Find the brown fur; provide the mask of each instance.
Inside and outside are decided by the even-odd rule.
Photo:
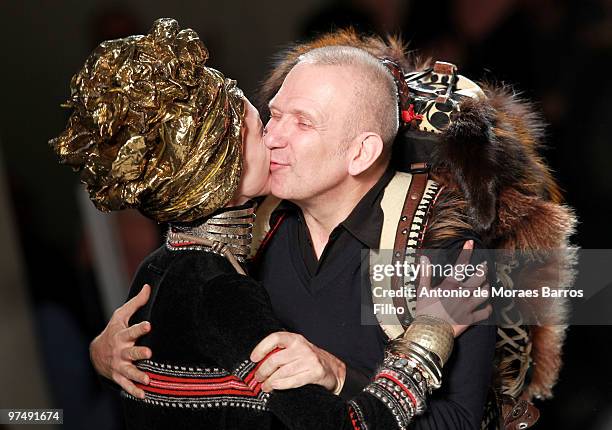
[[[499,205],[498,199],[501,191],[510,187],[530,196],[535,196],[555,202],[561,202],[561,194],[549,170],[538,153],[543,135],[542,121],[529,104],[521,100],[506,87],[496,88],[490,85],[483,88],[488,98],[481,100],[472,100],[462,103],[461,110],[444,134],[432,157],[433,166],[446,168],[453,176],[453,181],[461,190],[468,202],[468,210],[474,221],[474,226],[480,234],[488,233],[496,216]]]
[[[538,153],[543,135],[542,123],[530,105],[519,99],[507,88],[496,88],[489,86],[484,88],[488,99],[466,103],[455,122],[446,132],[431,160],[436,169],[448,172],[444,175],[437,175],[436,179],[462,197],[452,196],[452,204],[437,206],[426,241],[433,243],[457,232],[464,227],[466,213],[470,221],[471,227],[481,234],[486,248],[522,251],[554,250],[548,258],[549,267],[542,268],[536,273],[522,273],[521,288],[541,290],[543,286],[569,288],[573,280],[573,261],[569,243],[576,221],[571,209],[561,204],[562,195],[549,169]],[[530,300],[532,318],[537,318],[541,323],[530,328],[532,346],[531,357],[534,363],[531,381],[523,393],[524,398],[550,397],[561,366],[561,350],[565,336],[567,316],[567,300]]]
[[[538,153],[543,135],[542,123],[529,104],[521,100],[508,89],[489,86],[484,88],[488,99],[465,103],[455,123],[446,131],[445,136],[433,157],[434,167],[451,172],[435,179],[459,192],[464,200],[454,197],[455,204],[436,208],[438,212],[448,212],[432,218],[432,223],[441,222],[441,226],[428,231],[428,235],[443,237],[454,233],[458,227],[456,219],[462,219],[458,212],[467,213],[471,220],[471,226],[480,233],[487,248],[523,251],[549,251],[548,266],[539,268],[538,272],[524,273],[520,288],[541,290],[543,286],[569,288],[573,280],[573,255],[568,241],[577,222],[571,209],[561,204],[561,193],[548,168]],[[530,300],[533,314],[541,323],[530,327],[532,346],[531,357],[534,364],[531,381],[522,394],[524,398],[550,398],[561,366],[561,353],[567,322],[567,300]]]

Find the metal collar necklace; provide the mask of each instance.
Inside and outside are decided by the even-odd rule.
[[[202,250],[223,255],[232,263],[239,273],[245,273],[236,261],[243,262],[249,254],[252,237],[252,230],[255,217],[253,202],[239,207],[229,208],[207,218],[202,222],[195,224],[171,224],[167,235],[166,246],[170,251],[187,250]]]

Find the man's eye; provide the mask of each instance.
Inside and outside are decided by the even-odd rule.
[[[298,125],[303,128],[312,128],[312,124],[307,122],[303,122],[302,121],[298,122]]]

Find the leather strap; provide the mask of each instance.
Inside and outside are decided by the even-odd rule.
[[[392,258],[392,263],[395,267],[396,263],[403,264],[406,256],[406,249],[409,238],[410,227],[419,204],[424,194],[428,180],[428,173],[419,165],[415,170],[420,172],[413,174],[409,189],[405,199],[401,217],[397,227]],[[407,301],[400,295],[396,295],[393,299],[395,308],[402,315],[408,315],[408,310],[405,305]],[[394,276],[391,281],[392,290],[399,291],[403,288],[403,277],[398,276]],[[400,320],[406,328],[408,324],[405,324],[402,317]]]
[[[384,191],[380,206],[383,213],[383,223],[378,248],[369,251],[369,268],[371,269],[377,266],[391,264],[396,232],[403,208],[404,203],[412,178],[411,173],[396,172]],[[392,296],[376,293],[376,291],[391,291],[391,281],[393,277],[383,276],[380,280],[371,275],[372,300],[375,307],[375,316],[384,332],[389,339],[394,339],[404,334],[404,329],[400,321],[403,316],[394,312],[395,307]]]

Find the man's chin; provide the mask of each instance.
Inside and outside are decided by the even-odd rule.
[[[283,190],[273,191],[271,189],[270,195],[282,200],[285,200],[289,198],[286,193],[283,192]]]
[[[272,176],[270,183],[270,194],[280,199],[290,199],[292,194],[287,191],[289,191],[286,186],[286,182],[280,181],[278,177],[276,179]]]

